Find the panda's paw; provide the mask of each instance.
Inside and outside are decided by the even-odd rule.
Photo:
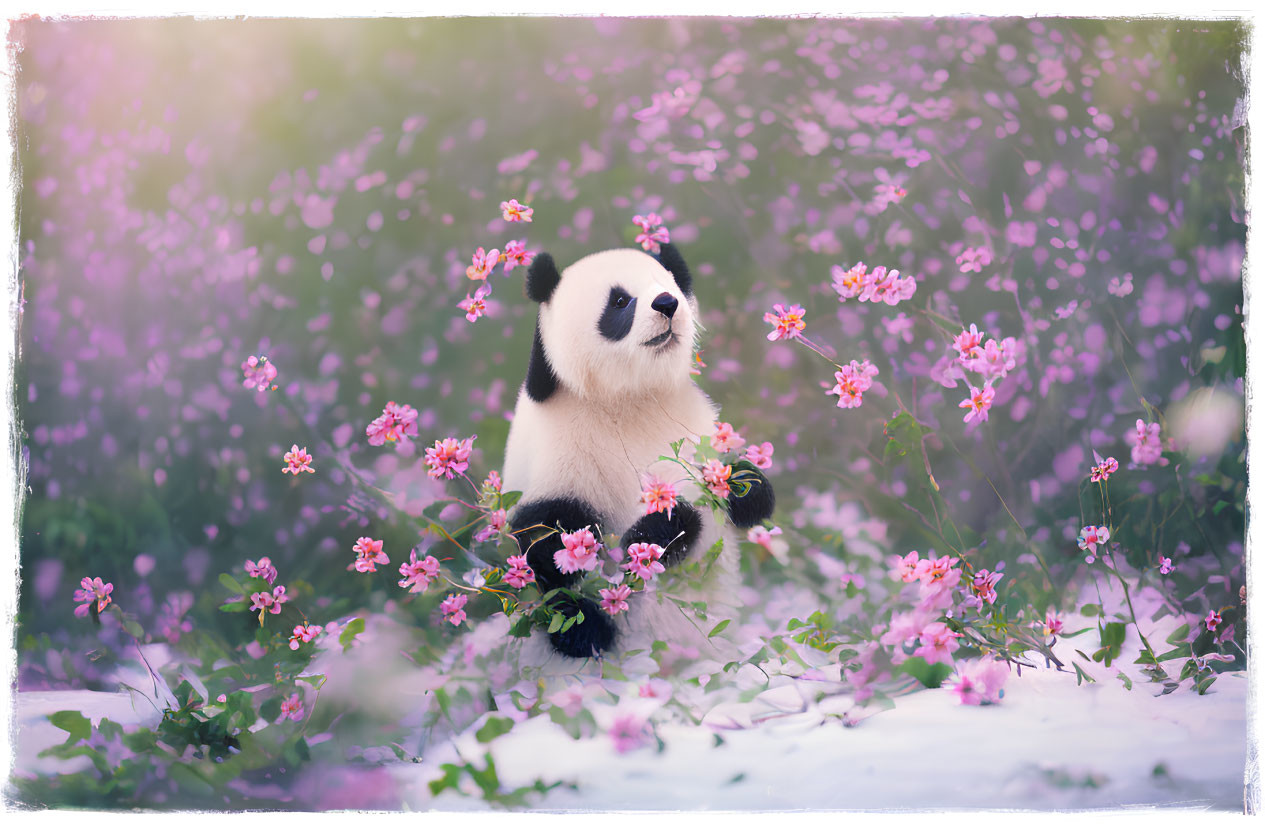
[[[603,656],[613,646],[616,636],[615,625],[611,618],[592,600],[582,597],[577,599],[567,598],[556,600],[551,607],[568,618],[576,617],[579,612],[583,612],[583,619],[566,630],[549,634],[551,645],[560,654],[567,657],[580,659]]]
[[[733,464],[730,479],[730,492],[727,499],[730,517],[736,526],[744,529],[752,527],[771,517],[775,507],[775,496],[771,484],[755,465],[743,459]]]
[[[569,498],[555,498],[520,504],[510,517],[509,522],[520,549],[527,557],[528,564],[535,573],[536,582],[544,591],[573,584],[582,576],[582,572],[564,574],[556,567],[553,554],[564,546],[558,536],[559,527],[563,532],[574,532],[589,527],[595,536],[600,534],[601,517],[594,508],[579,499]]]
[[[630,545],[637,543],[651,543],[663,548],[662,562],[668,566],[675,564],[686,558],[700,536],[702,528],[702,519],[697,509],[680,499],[674,506],[670,518],[665,512],[656,512],[644,516],[632,525],[622,537],[621,544],[626,551]]]

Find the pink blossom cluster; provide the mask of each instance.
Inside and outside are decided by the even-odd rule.
[[[278,575],[276,568],[271,562],[269,557],[264,556],[259,559],[258,563],[251,560],[245,561],[245,571],[250,577],[257,578],[261,578],[268,582],[270,585],[274,583]]]
[[[455,626],[459,626],[467,617],[464,608],[468,601],[468,595],[464,593],[451,594],[440,603],[440,610],[445,620]]]
[[[357,554],[357,559],[349,569],[354,569],[358,572],[365,573],[376,572],[376,564],[389,564],[389,559],[383,550],[383,541],[373,539],[369,537],[360,537],[353,547],[353,551]]]
[[[1010,371],[1014,370],[1020,358],[1018,341],[1013,337],[1007,337],[1000,341],[991,338],[986,342],[982,342],[982,337],[975,324],[971,324],[969,330],[965,329],[953,339],[953,346],[958,351],[957,361],[964,369],[981,374],[988,385],[996,381],[1005,378]]]
[[[644,514],[648,515],[657,512],[665,512],[669,518],[678,498],[678,493],[674,485],[663,481],[655,476],[649,476],[644,483],[642,494],[640,499],[645,508]]]
[[[981,569],[974,572],[972,579],[968,586],[971,595],[967,597],[965,604],[978,610],[982,609],[984,604],[992,605],[996,602],[998,595],[995,588],[997,584],[1003,577],[1002,572],[991,572],[986,569]]]
[[[281,613],[281,605],[288,601],[285,587],[278,585],[271,592],[263,591],[252,594],[250,611],[267,611],[275,615]]]
[[[1090,475],[1091,482],[1107,481],[1113,473],[1117,471],[1120,466],[1114,457],[1110,457],[1105,460],[1101,460],[1100,463],[1091,468]]]
[[[712,448],[721,453],[740,450],[746,443],[745,439],[740,436],[729,423],[717,422],[715,426],[715,431],[710,440]]]
[[[765,322],[774,326],[774,330],[768,334],[768,340],[772,341],[793,339],[801,336],[801,332],[807,327],[803,319],[806,310],[801,306],[797,305],[785,306],[781,304],[775,304],[772,312],[767,312],[763,318]]]
[[[600,606],[605,612],[612,616],[629,609],[628,599],[632,591],[631,587],[627,583],[609,588],[602,588],[598,590],[602,600]]]
[[[505,509],[499,509],[487,513],[488,524],[475,533],[474,540],[480,543],[485,542],[496,536],[506,527],[507,521],[507,514]]]
[[[771,442],[765,442],[757,444],[754,443],[747,448],[744,459],[760,469],[770,469],[772,466],[772,456],[775,450]]]
[[[1134,463],[1140,466],[1155,464],[1163,466],[1169,462],[1162,455],[1164,448],[1159,437],[1161,429],[1160,424],[1156,423],[1146,424],[1143,420],[1138,419],[1135,426],[1135,430],[1126,434],[1125,440],[1131,447],[1131,458]]]
[[[990,265],[992,261],[992,252],[986,247],[967,247],[962,253],[958,254],[955,261],[962,273],[973,272],[980,273],[983,267]]]
[[[322,627],[318,625],[305,624],[294,626],[292,634],[289,641],[289,646],[291,650],[296,650],[303,644],[311,642],[322,631]]]
[[[642,542],[629,545],[628,551],[629,561],[622,567],[634,576],[640,577],[647,582],[653,580],[656,575],[664,572],[665,568],[660,560],[664,552],[663,548],[656,544]]]
[[[466,275],[469,280],[482,283],[473,294],[469,294],[456,306],[465,312],[466,320],[473,323],[488,313],[487,298],[491,295],[492,288],[488,280],[498,264],[504,264],[503,274],[507,276],[518,266],[529,267],[537,254],[526,249],[526,239],[508,241],[503,249],[478,247],[472,256],[471,263],[466,270]],[[501,203],[502,217],[505,221],[513,223],[528,223],[532,222],[533,208],[522,205],[515,198]]]
[[[296,722],[302,720],[304,713],[304,706],[300,695],[297,691],[286,699],[282,701],[280,708],[280,716],[278,722],[290,719]]]
[[[508,222],[520,222],[531,223],[534,209],[521,204],[515,199],[511,199],[500,204],[503,219]]]
[[[302,450],[295,443],[290,451],[285,454],[283,458],[287,466],[283,468],[283,474],[289,473],[297,476],[302,472],[314,473],[316,471],[310,465],[313,459],[311,455],[307,453],[306,446]]]
[[[859,263],[846,270],[839,265],[831,266],[832,284],[841,302],[857,297],[860,302],[880,302],[893,306],[902,301],[911,299],[916,291],[916,279],[912,276],[901,277],[899,270],[889,270],[884,266],[878,266],[869,271],[864,263]]]
[[[961,705],[978,705],[998,703],[1004,695],[1003,686],[1009,677],[1009,667],[1005,661],[986,658],[982,658],[958,664],[956,674],[947,681],[944,687],[955,696]]]
[[[826,394],[839,396],[838,408],[855,408],[861,406],[863,401],[863,393],[871,388],[874,379],[880,371],[868,360],[859,362],[854,360],[847,366],[842,366],[835,372],[836,386]]]
[[[418,435],[417,424],[418,413],[412,406],[397,404],[391,400],[385,406],[382,414],[371,422],[365,429],[370,446],[382,446],[387,442],[404,441]]]
[[[399,568],[399,572],[402,577],[398,582],[399,587],[406,588],[412,593],[424,592],[430,585],[432,581],[438,578],[440,569],[440,563],[432,554],[419,559],[417,553],[417,549],[412,549],[408,562],[403,562]]]
[[[1107,527],[1088,525],[1083,527],[1077,538],[1078,547],[1083,551],[1088,550],[1086,562],[1092,564],[1096,559],[1099,544],[1105,546],[1110,537],[1110,533]]]
[[[726,499],[730,495],[729,479],[732,473],[732,466],[723,464],[719,459],[711,459],[702,467],[701,472],[704,482],[708,488],[717,498]]]
[[[561,533],[561,540],[564,546],[554,553],[554,564],[562,574],[594,570],[598,563],[597,554],[602,545],[587,526],[586,527],[573,533]]]
[[[911,612],[893,613],[887,632],[879,639],[886,646],[916,645],[911,655],[921,657],[928,663],[954,664],[952,654],[957,650],[959,634],[937,619],[953,606],[955,590],[962,582],[962,570],[957,567],[959,558],[948,556],[922,558],[915,550],[904,556],[893,556],[891,578],[904,583],[918,583],[919,602]],[[985,576],[979,580],[980,604],[991,594],[995,602],[994,588],[1001,575],[984,572]]]
[[[641,231],[634,240],[646,251],[657,254],[660,250],[660,246],[670,242],[670,234],[664,223],[663,218],[656,213],[652,212],[644,215],[634,215],[633,222]]]
[[[428,475],[433,478],[445,477],[450,480],[458,474],[463,474],[468,467],[468,460],[472,450],[472,444],[478,435],[474,435],[462,441],[451,438],[436,441],[434,446],[425,450],[425,462],[428,467]]]
[[[271,385],[273,380],[277,377],[278,372],[275,366],[264,356],[259,357],[251,356],[241,364],[244,375],[244,387],[253,388],[257,391],[263,392],[276,387]]]
[[[101,613],[111,602],[110,594],[113,589],[113,583],[104,583],[100,577],[92,578],[84,577],[80,583],[80,588],[76,589],[73,597],[73,601],[84,603],[75,609],[74,616],[83,617],[88,615],[93,604],[95,601],[97,614]]]
[[[525,555],[510,556],[507,560],[508,567],[503,580],[512,587],[520,589],[535,580],[534,572],[527,562],[527,556]]]

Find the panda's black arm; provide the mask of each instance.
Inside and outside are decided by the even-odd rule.
[[[671,518],[664,512],[650,513],[637,520],[622,537],[621,543],[626,552],[630,545],[637,543],[649,543],[659,545],[664,551],[661,561],[666,566],[671,566],[686,558],[701,533],[702,519],[697,509],[683,500],[678,500],[672,510]]]
[[[754,464],[744,460],[733,463],[730,478],[730,492],[727,499],[730,518],[737,527],[745,529],[752,527],[771,517],[775,507],[775,497],[773,488],[767,479]]]
[[[578,498],[552,498],[520,504],[510,518],[509,522],[520,549],[527,557],[528,564],[534,572],[536,580],[543,592],[572,584],[582,576],[581,572],[562,574],[554,562],[554,553],[564,547],[556,531],[575,532],[588,526],[598,537],[603,521],[601,515],[592,506]]]
[[[593,507],[580,499],[570,498],[555,498],[520,504],[509,519],[512,531],[534,574],[536,582],[542,593],[574,584],[584,573],[562,574],[554,563],[554,553],[563,546],[556,530],[574,532],[588,527],[599,537],[602,517]],[[583,612],[583,622],[549,635],[552,646],[558,653],[571,658],[599,657],[613,646],[617,631],[609,616],[591,599],[563,595],[552,600],[550,606],[570,619]]]

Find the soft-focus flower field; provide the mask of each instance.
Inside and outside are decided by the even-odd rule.
[[[18,762],[6,794],[21,804],[118,808],[313,809],[595,804],[569,757],[601,757],[608,786],[693,746],[725,769],[760,722],[806,711],[824,744],[921,710],[926,726],[896,732],[912,758],[966,722],[985,747],[994,728],[1021,734],[1036,683],[1067,680],[1063,713],[1090,732],[1078,706],[1105,685],[1182,718],[1245,724],[1244,117],[1240,24],[1208,21],[435,19],[364,22],[29,21],[16,25],[20,194],[19,422],[29,485],[20,530]],[[696,382],[723,408],[715,433],[681,456],[681,481],[646,481],[645,511],[671,510],[682,480],[699,481],[709,510],[758,467],[779,492],[774,519],[742,536],[740,582],[703,602],[690,589],[719,552],[665,572],[657,544],[618,549],[616,527],[560,534],[556,562],[611,616],[640,601],[676,603],[699,636],[631,644],[603,660],[534,660],[541,637],[577,623],[556,591],[542,594],[506,523],[516,501],[497,474],[535,323],[522,275],[546,251],[563,266],[608,247],[658,250],[670,241],[689,263],[702,311]],[[59,742],[24,755],[23,701],[76,700],[37,716]],[[1036,776],[1078,806],[1103,781],[1059,766]],[[696,801],[639,799],[638,807],[711,807],[743,771],[699,786]],[[1195,797],[1155,767],[1147,797]],[[500,774],[526,744],[547,752]],[[1117,743],[1149,737],[1142,720]]]

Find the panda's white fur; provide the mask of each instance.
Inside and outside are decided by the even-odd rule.
[[[508,440],[503,476],[506,490],[523,492],[522,503],[557,497],[577,497],[590,504],[612,522],[602,530],[622,534],[645,512],[639,500],[647,473],[677,484],[683,498],[694,501],[700,494],[678,465],[658,458],[673,454],[669,444],[685,437],[683,455],[713,432],[718,409],[693,381],[690,372],[698,327],[698,299],[682,290],[671,273],[650,255],[636,250],[611,250],[587,256],[564,270],[547,301],[540,305],[538,332],[545,353],[558,385],[544,401],[533,400],[526,384],[520,392]],[[653,595],[653,583],[645,595],[633,594],[628,612],[617,617],[620,648],[647,647],[652,637],[708,649],[705,623],[687,615],[675,604]],[[723,534],[726,538],[721,557],[711,569],[708,583],[696,587],[714,608],[731,596],[737,573],[736,546],[731,528],[717,524],[709,510],[702,511],[703,529],[689,556],[693,559],[706,553]],[[598,331],[598,318],[616,285],[637,300],[631,330],[616,342]],[[650,305],[665,293],[679,303],[670,319]],[[534,644],[538,659],[551,659],[539,633]],[[670,330],[669,339],[662,345],[646,345]]]

